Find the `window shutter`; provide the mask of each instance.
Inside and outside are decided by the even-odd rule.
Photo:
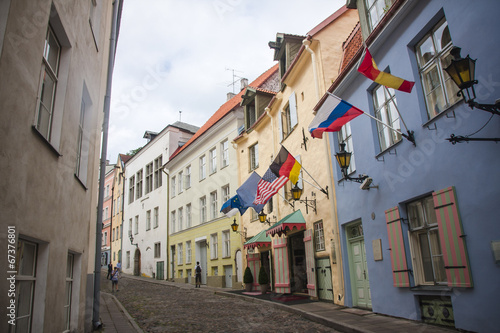
[[[410,287],[409,278],[409,270],[407,267],[406,253],[404,243],[399,209],[397,206],[385,211],[390,250],[391,258],[391,262],[393,273],[393,281],[395,287]]]
[[[291,96],[289,98],[289,102],[290,122],[290,128],[292,129],[296,126],[298,122],[296,96],[295,92],[292,92]]]
[[[253,284],[252,290],[258,290],[259,286],[258,281],[258,276],[260,268],[260,254],[258,253],[248,253],[247,256],[247,261],[253,276]]]
[[[462,225],[457,204],[455,188],[453,186],[433,193],[434,206],[438,223],[439,234],[448,284],[451,287],[473,287],[472,279],[469,262]]]
[[[289,266],[287,246],[287,238],[284,237],[273,239],[274,258],[275,280],[275,293],[291,293],[289,271]]]
[[[313,235],[313,229],[309,229],[305,230],[303,239],[305,247],[306,263],[307,279],[307,283],[308,295],[313,297],[317,296],[315,284],[316,279],[315,268],[314,248]]]

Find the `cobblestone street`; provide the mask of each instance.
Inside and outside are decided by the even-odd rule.
[[[186,286],[170,286],[122,277],[119,283],[119,291],[114,294],[140,327],[146,332],[192,332],[197,331],[212,332],[338,332],[330,328],[264,303],[217,295],[209,290],[197,289]],[[101,287],[102,292],[111,293],[111,281],[106,280],[106,274],[102,274]]]

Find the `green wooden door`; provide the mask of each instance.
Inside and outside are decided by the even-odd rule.
[[[372,306],[369,283],[365,248],[364,239],[356,239],[354,240],[350,240],[350,256],[349,261],[353,300],[353,306],[371,309]]]
[[[156,279],[159,280],[164,280],[164,262],[162,261],[158,262],[157,261],[156,268]]]
[[[333,301],[334,293],[333,295],[332,274],[330,260],[329,258],[322,258],[316,260],[316,272],[317,282],[318,298],[324,300]]]

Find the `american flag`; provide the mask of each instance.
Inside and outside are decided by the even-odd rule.
[[[279,178],[273,173],[271,169],[268,169],[260,181],[258,182],[257,193],[256,197],[253,203],[256,204],[265,204],[273,195],[277,193],[280,188],[284,186],[289,179],[287,176],[280,176]]]

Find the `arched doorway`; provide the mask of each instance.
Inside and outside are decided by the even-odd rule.
[[[242,282],[243,280],[242,275],[243,277],[242,270],[242,254],[241,250],[238,249],[236,252],[235,257],[236,275],[237,276],[236,281],[238,282]]]
[[[138,248],[135,250],[134,259],[134,273],[132,273],[136,276],[140,276],[141,274],[141,254],[139,249]]]

